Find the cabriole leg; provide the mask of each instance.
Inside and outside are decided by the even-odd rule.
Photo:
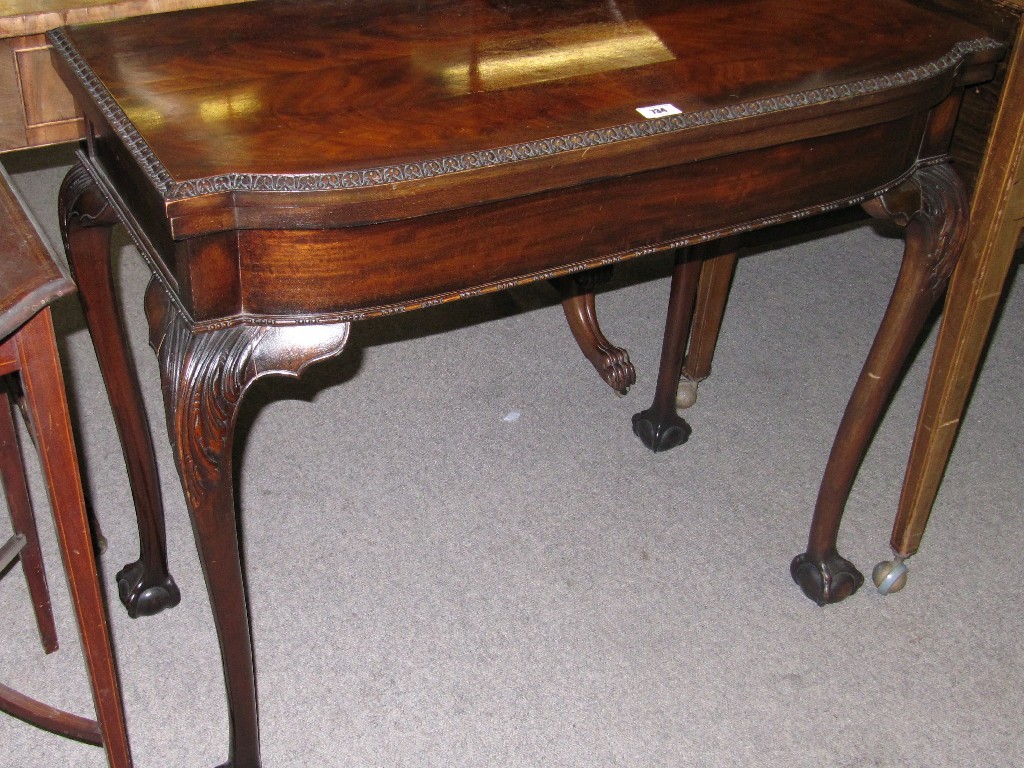
[[[906,242],[902,266],[890,302],[843,417],[824,474],[812,522],[807,551],[793,559],[790,573],[806,595],[820,605],[839,601],[854,593],[863,584],[863,575],[837,552],[837,540],[843,509],[871,437],[888,402],[896,380],[935,303],[941,297],[963,245],[967,227],[967,200],[961,181],[947,164],[921,169],[900,186],[863,205],[870,215],[895,221],[905,229]]]
[[[154,280],[146,293],[146,312],[150,326],[150,337],[160,364],[169,435],[184,490],[211,603],[221,653],[228,703],[230,729],[227,768],[258,768],[260,764],[257,703],[250,628],[240,556],[232,473],[232,454],[236,418],[244,394],[253,381],[267,374],[298,375],[308,364],[340,353],[348,338],[349,323],[292,326],[242,325],[197,331],[171,300],[161,285]]]
[[[151,433],[135,371],[128,358],[126,337],[117,308],[111,265],[111,232],[118,219],[88,171],[79,164],[68,173],[60,191],[60,224],[69,263],[77,283],[84,315],[99,362],[123,450],[137,515],[140,541],[140,554],[138,560],[125,566],[116,576],[120,598],[131,617],[155,614],[180,602],[180,592],[168,570],[164,516],[156,461],[151,439]]]

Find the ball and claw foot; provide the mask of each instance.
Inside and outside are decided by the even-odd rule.
[[[167,574],[151,583],[143,583],[144,568],[140,560],[126,566],[117,574],[116,579],[120,599],[131,618],[154,615],[168,608],[172,608],[180,603],[180,592],[171,575]]]
[[[906,585],[909,570],[902,557],[897,556],[894,560],[879,562],[872,571],[872,579],[880,594],[886,595],[901,591]]]
[[[793,559],[791,566],[791,575],[806,596],[820,606],[839,602],[855,593],[864,582],[864,577],[852,563],[834,551],[825,557],[818,557],[805,552]]]
[[[679,381],[676,397],[676,404],[677,408],[682,409],[690,408],[696,403],[698,394],[698,381],[690,378],[684,374]]]
[[[666,451],[686,442],[693,430],[688,423],[676,414],[670,414],[665,417],[660,417],[652,407],[636,414],[632,418],[633,432],[647,448],[655,452]]]

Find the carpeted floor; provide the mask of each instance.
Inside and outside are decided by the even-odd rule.
[[[1024,765],[1024,629],[1021,402],[1024,300],[1019,278],[1009,294],[907,589],[885,599],[867,587],[841,605],[820,609],[804,598],[788,577],[789,558],[802,550],[821,472],[843,407],[887,300],[902,249],[897,235],[860,220],[821,229],[795,230],[741,258],[713,372],[687,416],[695,431],[688,444],[667,454],[651,455],[630,433],[630,415],[651,403],[667,294],[669,257],[623,266],[598,301],[603,328],[631,352],[641,379],[625,399],[615,397],[580,356],[547,284],[355,327],[349,351],[300,380],[261,381],[248,400],[241,423],[240,494],[261,709],[264,766],[642,767],[991,768]],[[135,762],[139,768],[209,768],[226,760],[226,711],[214,632],[185,507],[164,435],[156,362],[146,343],[140,299],[147,273],[125,238],[119,272],[158,451],[167,509],[171,567],[183,594],[182,605],[159,616],[130,621],[117,603],[112,574],[138,554],[133,512],[119,447],[91,348],[74,300],[59,304],[58,323],[90,495],[109,546],[103,562]],[[92,709],[46,505],[38,505],[63,648],[43,656],[19,568],[0,579],[0,681],[86,715]],[[909,370],[857,479],[840,543],[843,552],[866,572],[884,557],[933,341],[930,337]],[[0,767],[104,766],[101,750],[60,739],[0,717]],[[63,150],[11,157],[6,164],[55,243],[55,192],[71,157]]]

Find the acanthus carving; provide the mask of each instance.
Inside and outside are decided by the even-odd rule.
[[[58,216],[64,238],[64,244],[67,249],[67,232],[72,221],[76,220],[80,226],[110,226],[117,222],[116,215],[109,201],[98,189],[92,176],[82,164],[76,164],[65,176],[60,189],[58,201]]]
[[[865,210],[872,216],[891,219],[907,229],[908,247],[915,247],[928,274],[924,285],[934,301],[940,298],[945,289],[966,239],[968,207],[967,195],[962,182],[949,164],[945,163],[919,169],[902,185],[864,204]]]
[[[146,311],[150,326],[150,342],[157,354],[160,365],[169,435],[187,498],[192,509],[201,508],[229,475],[234,427],[239,405],[248,387],[257,379],[270,374],[297,376],[310,364],[339,354],[347,342],[350,323],[341,323],[282,326],[243,324],[196,332],[190,320],[169,298],[160,281],[152,280],[146,293]]]
[[[415,162],[326,173],[280,174],[237,173],[178,181],[172,177],[96,75],[78,53],[62,29],[48,32],[49,41],[87,89],[91,97],[154,185],[168,202],[223,192],[304,192],[360,189],[438,177],[450,174],[507,164],[646,137],[708,126],[726,122],[879,93],[929,79],[954,69],[972,54],[1002,47],[990,37],[961,42],[939,59],[892,73],[851,82],[674,115]]]

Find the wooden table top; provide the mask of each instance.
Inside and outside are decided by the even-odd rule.
[[[52,301],[75,290],[74,284],[53,259],[38,234],[35,223],[30,219],[16,193],[6,170],[0,165],[0,342],[5,339]]]
[[[785,122],[793,135],[828,132],[823,120],[852,108],[884,104],[895,115],[894,101],[949,88],[968,64],[990,63],[998,53],[981,32],[895,0],[867,0],[836,24],[833,3],[822,0],[716,0],[540,3],[455,0],[432,3],[390,0],[381,3],[285,2],[271,0],[66,29],[50,37],[169,205],[183,215],[190,200],[226,193],[303,193],[356,192],[374,202],[436,191],[439,177],[449,187],[528,166],[530,181],[508,179],[509,194],[524,194],[588,180],[585,160],[590,152],[605,175],[609,158],[634,156],[618,166],[624,174],[685,155],[697,158],[720,152],[720,146],[701,146],[712,136],[754,136],[756,130]],[[647,118],[637,109],[667,104],[680,114]],[[645,139],[651,157],[638,160],[636,139]]]

